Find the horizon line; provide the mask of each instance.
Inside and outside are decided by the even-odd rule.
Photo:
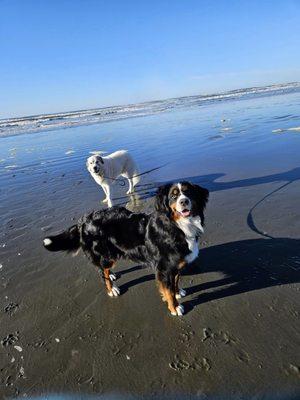
[[[209,92],[196,94],[192,95],[185,95],[172,97],[168,97],[160,99],[150,100],[134,103],[119,104],[106,106],[102,106],[90,108],[85,108],[74,110],[65,111],[59,112],[54,112],[37,114],[25,115],[17,117],[8,117],[0,118],[0,121],[7,120],[19,120],[28,119],[41,116],[51,116],[65,114],[74,114],[86,111],[101,110],[112,108],[122,107],[147,104],[176,99],[187,98],[191,98],[201,96],[205,97],[206,96],[211,96],[229,93],[233,93],[240,90],[254,89],[271,87],[287,85],[293,85],[297,84],[300,85],[300,81],[293,81],[291,82],[285,82],[269,84],[261,86],[253,86],[241,87],[233,89],[218,92],[214,92],[210,93]]]

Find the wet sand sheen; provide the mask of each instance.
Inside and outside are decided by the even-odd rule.
[[[292,132],[275,136],[271,130],[300,125],[295,119],[278,123],[274,116],[296,114],[299,96],[281,98],[228,104],[199,111],[188,111],[97,127],[45,134],[18,137],[18,142],[6,137],[0,152],[0,158],[6,160],[1,171],[1,212],[4,228],[0,235],[1,265],[0,362],[1,396],[30,395],[52,392],[156,394],[201,395],[221,394],[250,396],[263,393],[299,393],[299,269],[300,265],[299,214],[300,170],[298,161],[299,136]],[[143,171],[170,161],[168,166],[145,178],[139,190],[148,197],[159,183],[171,179],[187,178],[210,189],[211,196],[207,214],[207,226],[202,240],[199,260],[182,277],[182,286],[187,289],[187,296],[182,301],[188,313],[182,318],[172,318],[159,297],[152,271],[133,264],[121,263],[116,267],[121,273],[118,283],[123,295],[113,300],[108,297],[94,269],[81,254],[74,258],[63,254],[51,254],[44,251],[40,242],[46,232],[53,232],[72,224],[84,212],[101,206],[102,195],[85,170],[85,158],[94,150],[110,151],[121,147],[129,148]],[[129,204],[131,208],[152,211],[152,198]],[[114,195],[118,202],[124,202],[124,188],[116,185]],[[209,140],[227,126],[233,129],[222,131],[223,139]],[[8,165],[18,165],[13,169],[4,169]],[[219,122],[225,114],[228,122]]]

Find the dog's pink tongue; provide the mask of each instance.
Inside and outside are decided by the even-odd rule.
[[[182,212],[181,210],[181,215],[184,217],[188,217],[190,215],[190,211],[188,210],[183,210]]]

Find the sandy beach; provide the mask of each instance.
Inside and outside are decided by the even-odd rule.
[[[299,324],[300,238],[300,166],[299,161],[300,135],[296,128],[300,126],[299,108],[300,93],[294,93],[244,100],[236,100],[90,126],[0,137],[0,210],[1,216],[0,257],[0,398],[43,395],[51,393],[136,395],[140,398],[166,396],[172,398],[214,398],[220,396],[235,398],[297,398],[300,394]],[[201,241],[200,257],[182,276],[182,287],[187,289],[187,296],[182,301],[187,313],[181,318],[172,317],[158,295],[153,272],[125,262],[119,263],[116,268],[120,275],[118,282],[122,294],[119,298],[109,299],[94,268],[81,253],[75,257],[61,253],[47,253],[42,246],[42,237],[71,225],[84,213],[102,207],[103,193],[85,170],[85,160],[93,150],[110,151],[127,148],[143,171],[168,163],[164,167],[144,177],[138,190],[138,199],[128,199],[120,185],[114,187],[115,204],[126,204],[130,209],[152,212],[155,188],[166,181],[186,179],[210,189],[210,200],[206,215],[206,229]]]

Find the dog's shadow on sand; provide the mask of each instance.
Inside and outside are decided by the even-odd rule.
[[[198,260],[185,271],[185,275],[193,276],[206,272],[219,272],[223,277],[216,281],[198,284],[189,288],[187,294],[192,296],[192,300],[186,303],[186,309],[214,300],[269,287],[300,282],[300,239],[274,238],[268,235],[262,235],[269,238],[252,239],[232,242],[201,249]],[[286,172],[264,176],[228,182],[215,182],[224,175],[218,174],[201,177],[187,178],[192,182],[206,186],[211,192],[274,182],[285,183],[262,198],[250,209],[247,218],[247,223],[250,229],[261,234],[255,225],[251,213],[255,206],[259,204],[274,193],[293,182],[300,180],[300,168],[298,167]]]
[[[300,282],[300,240],[296,239],[282,238],[276,239],[254,239],[238,241],[209,247],[200,250],[199,259],[184,271],[183,275],[192,278],[199,274],[217,272],[221,274],[223,278],[213,281],[205,282],[192,286],[187,289],[187,296],[193,296],[188,302],[184,302],[186,311],[206,302],[270,287],[296,283]]]
[[[213,192],[231,189],[247,187],[255,186],[260,184],[264,184],[276,182],[284,182],[291,183],[300,180],[300,167],[296,167],[296,168],[283,172],[258,177],[254,177],[231,181],[227,181],[223,182],[218,180],[223,178],[227,175],[223,173],[218,173],[199,176],[188,177],[183,179],[193,183],[201,185],[207,188],[211,192]]]
[[[280,238],[274,238],[265,234],[266,238],[251,239],[232,242],[200,249],[199,258],[182,272],[190,280],[200,274],[214,272],[220,274],[221,279],[201,283],[187,288],[187,299],[182,301],[187,312],[201,304],[215,300],[270,287],[296,283],[300,282],[300,239]],[[258,201],[256,205],[277,191],[291,183],[300,180],[300,168],[298,167],[286,172],[264,176],[228,182],[217,181],[226,174],[215,174],[185,178],[193,183],[202,185],[208,188],[211,192],[274,182],[286,183]],[[148,274],[128,282],[121,287],[123,293],[134,286],[154,279],[154,274]],[[255,232],[260,233],[253,222],[251,212],[254,207],[248,213],[247,221],[249,228]],[[142,267],[137,266],[121,273],[132,272]]]
[[[150,274],[144,275],[134,279],[126,283],[122,284],[123,285],[119,287],[122,293],[123,294],[129,290],[132,287],[136,286],[145,282],[150,281],[155,279],[155,275],[152,273]],[[144,270],[145,272],[145,267],[139,265],[135,265],[135,266],[129,268],[125,270],[123,270],[119,273],[117,272],[116,274],[118,278],[122,275],[123,276],[129,273],[136,272],[134,271]]]
[[[278,182],[285,182],[288,184],[300,180],[300,167],[297,167],[288,171],[258,177],[254,177],[230,181],[219,181],[227,175],[224,173],[217,173],[204,175],[179,178],[178,181],[186,181],[203,186],[211,192],[216,192],[224,190],[247,187],[255,186],[260,184],[264,184]],[[169,182],[168,181],[149,184],[141,184],[137,186],[135,195],[139,201],[148,199],[154,196],[158,187]],[[132,202],[132,199],[128,199],[128,196],[122,196],[113,198],[117,205],[125,205],[129,202]]]
[[[212,272],[219,273],[222,277],[218,280],[203,282],[193,286],[187,287],[183,286],[187,292],[187,297],[181,301],[185,307],[185,311],[188,312],[199,305],[215,300],[270,287],[296,283],[300,282],[300,240],[296,239],[282,238],[276,239],[254,239],[238,241],[204,248],[200,250],[199,258],[192,264],[183,271],[184,281],[190,280],[199,275]],[[148,281],[155,279],[154,274],[144,275],[122,285],[121,289],[123,293],[135,286]],[[140,266],[135,266],[122,272],[122,275],[142,269]]]

